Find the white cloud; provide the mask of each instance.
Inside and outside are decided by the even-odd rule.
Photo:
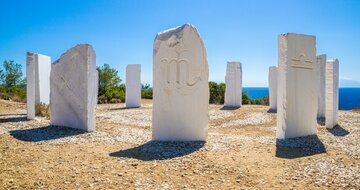
[[[352,78],[348,77],[340,77],[340,79],[345,80],[354,80]]]

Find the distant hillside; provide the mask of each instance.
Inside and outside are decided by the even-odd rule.
[[[360,87],[360,82],[358,81],[353,80],[349,79],[340,79],[339,82],[340,87]]]

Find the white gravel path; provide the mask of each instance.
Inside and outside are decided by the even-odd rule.
[[[236,119],[237,120],[232,120],[219,126],[213,126],[216,128],[229,128],[246,126],[253,125],[261,125],[270,123],[272,120],[273,119],[271,115],[259,112],[251,112],[253,113],[248,113],[244,118]]]

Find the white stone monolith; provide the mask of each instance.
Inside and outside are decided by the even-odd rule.
[[[242,104],[242,72],[241,63],[239,62],[227,62],[227,71],[225,79],[226,86],[225,91],[225,101],[224,106],[229,107],[240,107]]]
[[[269,73],[268,77],[269,87],[269,110],[272,111],[276,111],[277,109],[277,68],[276,66],[272,66],[270,67],[269,68]]]
[[[43,104],[48,105],[50,97],[50,81],[51,61],[51,57],[39,54],[27,52],[26,70],[27,90],[27,119],[34,119],[36,112],[36,104]]]
[[[127,108],[131,108],[140,107],[141,105],[141,65],[139,64],[128,64],[126,68],[126,106]]]
[[[318,84],[319,89],[318,98],[318,108],[317,117],[320,118],[324,118],[325,116],[325,68],[326,58],[326,54],[322,54],[318,56],[317,55],[318,73]]]
[[[186,24],[180,27],[173,28],[157,34],[154,44],[153,59],[153,122],[152,139],[162,141],[205,141],[207,136],[208,122],[209,89],[208,82],[208,67],[205,48],[202,39],[194,26]]]
[[[334,59],[326,61],[326,74],[325,105],[325,110],[326,108],[325,115],[325,126],[328,128],[332,128],[338,124],[338,114],[339,94],[338,90],[339,86],[339,62],[337,59]]]
[[[278,139],[298,137],[316,134],[317,116],[318,83],[316,55],[316,40],[315,36],[303,35],[291,33],[279,35],[278,40],[278,82],[277,127],[276,135]]]
[[[51,75],[50,79],[51,83],[50,108],[51,117],[51,125],[59,126],[63,126],[80,129],[88,131],[94,131],[96,123],[95,120],[95,109],[97,104],[98,84],[98,73],[96,69],[96,55],[91,45],[85,44],[80,44],[70,49],[60,57],[60,59],[54,62],[51,67]]]

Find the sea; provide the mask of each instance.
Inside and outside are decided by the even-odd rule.
[[[349,110],[357,108],[360,108],[360,88],[339,88],[339,109],[342,110]],[[264,97],[269,95],[269,89],[266,87],[244,87],[242,91],[247,92],[248,96],[252,99],[256,99]]]

